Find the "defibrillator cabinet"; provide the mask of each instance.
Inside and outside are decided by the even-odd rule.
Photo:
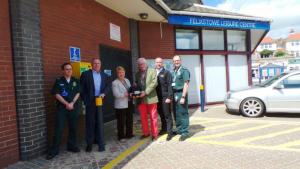
[[[83,72],[88,70],[92,68],[91,63],[87,62],[74,62],[72,63],[71,63],[73,71],[73,76],[79,79],[82,73]]]

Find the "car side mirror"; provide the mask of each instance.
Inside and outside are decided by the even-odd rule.
[[[278,89],[279,90],[284,89],[284,85],[280,84],[278,86],[277,84],[274,88],[274,89]]]

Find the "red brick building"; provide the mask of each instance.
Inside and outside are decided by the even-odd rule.
[[[53,128],[54,100],[50,94],[50,90],[56,77],[61,75],[59,67],[63,62],[70,61],[70,47],[80,47],[81,61],[89,62],[92,58],[99,57],[102,61],[104,70],[113,70],[116,65],[123,65],[128,69],[130,78],[135,71],[135,60],[139,57],[146,57],[150,61],[156,57],[170,59],[176,54],[180,55],[186,65],[192,71],[191,104],[200,104],[197,93],[199,83],[207,86],[207,103],[220,102],[221,95],[227,91],[239,87],[233,82],[241,77],[243,86],[251,85],[251,54],[261,40],[269,30],[269,20],[262,18],[248,16],[207,7],[200,4],[185,3],[180,1],[173,5],[170,1],[154,0],[129,0],[117,1],[95,0],[53,0],[49,1],[29,0],[0,0],[0,58],[1,70],[0,79],[1,83],[0,90],[0,168],[21,160],[31,159],[44,154],[51,136]],[[109,106],[105,108],[109,112],[105,118],[109,120],[114,118],[113,112]],[[215,84],[218,84],[221,91],[216,90]],[[237,74],[233,72],[242,72],[242,74]],[[222,94],[217,95],[214,90]],[[83,129],[82,119],[80,123]]]

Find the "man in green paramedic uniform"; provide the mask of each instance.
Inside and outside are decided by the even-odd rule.
[[[51,159],[55,157],[55,156],[59,154],[59,147],[65,124],[67,118],[69,131],[68,134],[67,150],[76,153],[81,151],[77,146],[76,140],[77,130],[77,123],[79,115],[79,110],[78,99],[80,95],[80,84],[78,80],[72,76],[72,67],[70,63],[64,63],[61,67],[63,72],[63,76],[57,79],[56,80],[51,92],[55,97],[57,101],[57,111],[55,121],[55,131],[53,140],[53,144],[50,148],[46,159]]]
[[[176,55],[173,57],[174,71],[172,77],[173,81],[172,82],[172,86],[174,95],[173,102],[173,108],[175,116],[176,126],[175,134],[180,134],[181,136],[179,140],[183,141],[188,138],[189,134],[188,130],[189,128],[189,122],[188,103],[188,99],[187,97],[190,78],[190,74],[189,70],[181,65],[181,60],[180,56]]]

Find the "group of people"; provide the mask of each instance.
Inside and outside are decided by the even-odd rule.
[[[52,146],[48,149],[47,159],[53,159],[59,152],[59,147],[66,119],[67,119],[69,130],[67,146],[67,150],[73,152],[80,152],[76,140],[76,131],[80,108],[78,101],[80,96],[85,106],[86,144],[86,152],[91,152],[94,143],[98,143],[98,151],[105,151],[102,101],[108,93],[111,85],[114,100],[114,104],[117,120],[118,141],[134,137],[133,130],[133,101],[136,105],[141,117],[142,134],[141,139],[151,136],[152,140],[156,140],[159,135],[167,134],[167,141],[171,140],[174,135],[181,135],[179,140],[184,141],[188,136],[189,121],[188,108],[188,101],[187,97],[190,78],[190,74],[189,70],[181,65],[181,57],[176,55],[173,58],[174,70],[172,73],[164,68],[163,58],[155,58],[155,69],[149,68],[145,58],[141,58],[137,59],[138,71],[136,74],[134,83],[131,83],[125,76],[126,71],[121,65],[116,68],[117,77],[111,84],[108,79],[107,75],[101,71],[101,63],[100,59],[96,58],[92,60],[92,69],[81,73],[80,81],[72,76],[72,65],[69,63],[64,63],[61,67],[64,75],[56,80],[51,92],[55,97],[57,101],[57,111],[55,123],[55,131]],[[161,120],[161,129],[158,133],[158,113]],[[149,132],[148,119],[148,113],[150,118],[150,124],[151,128]],[[175,119],[176,126],[173,130],[173,115]],[[171,110],[173,104],[173,114]]]

